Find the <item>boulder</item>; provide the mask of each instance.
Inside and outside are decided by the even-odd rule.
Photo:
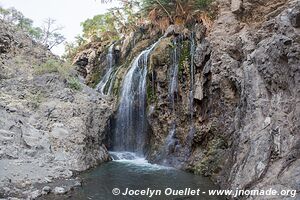
[[[290,20],[293,27],[298,28],[300,27],[300,3],[298,3],[298,5],[293,8],[289,13],[289,15],[288,15]]]
[[[61,195],[67,193],[67,190],[65,188],[61,187],[55,187],[53,191],[53,193],[57,195]]]

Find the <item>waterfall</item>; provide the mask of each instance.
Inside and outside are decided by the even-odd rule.
[[[194,59],[195,49],[195,43],[194,34],[192,31],[190,39],[191,43],[190,50],[190,82],[189,99],[189,103],[190,121],[190,128],[187,140],[188,145],[190,148],[192,144],[192,140],[194,136],[195,131],[194,122],[194,85],[195,77],[194,79],[195,73]]]
[[[190,39],[191,43],[190,50],[190,92],[189,96],[190,112],[190,116],[191,124],[193,124],[194,106],[194,79],[195,71],[194,62],[195,46],[194,33],[191,33],[191,37]]]
[[[168,135],[165,140],[163,148],[159,156],[162,160],[162,164],[167,165],[173,164],[176,162],[176,158],[170,155],[177,151],[178,145],[179,143],[177,138],[176,140],[176,110],[175,108],[176,104],[176,100],[178,92],[178,82],[179,64],[180,64],[179,60],[181,52],[181,42],[182,38],[180,37],[174,39],[173,44],[174,48],[173,49],[171,62],[171,66],[169,70],[169,76],[168,95],[170,106],[172,121],[170,126]]]
[[[116,123],[113,139],[113,151],[126,151],[135,152],[143,156],[145,150],[147,137],[147,132],[146,105],[146,88],[147,74],[148,58],[150,53],[156,45],[160,40],[160,38],[157,42],[152,45],[147,49],[143,51],[135,58],[130,67],[124,79],[122,87],[121,92],[120,102],[116,117]]]
[[[175,136],[176,132],[176,119],[175,106],[175,102],[176,96],[178,92],[178,76],[179,66],[180,50],[179,46],[177,43],[177,38],[176,38],[173,43],[174,49],[173,48],[172,59],[172,66],[170,71],[169,92],[168,97],[169,95],[170,104],[172,115],[172,121],[168,136],[167,136],[165,144],[167,151],[166,153],[169,154],[171,150],[174,146],[176,142]]]
[[[178,79],[179,72],[180,58],[182,51],[181,47],[182,45],[182,38],[180,37],[176,38],[173,42],[174,49],[173,49],[171,66],[169,72],[169,84],[168,95],[170,103],[170,107],[172,120],[169,130],[168,136],[167,136],[162,150],[160,156],[164,165],[180,165],[180,154],[185,155],[186,160],[190,157],[192,141],[194,136],[195,129],[194,124],[194,80],[195,72],[194,61],[195,45],[194,34],[191,34],[190,41],[190,55],[189,53],[190,61],[190,67],[189,71],[190,73],[190,81],[188,97],[189,101],[189,105],[188,109],[189,115],[189,130],[184,146],[180,145],[178,138],[176,138],[177,124],[176,120],[178,116],[176,112],[176,101],[179,90]]]
[[[103,95],[110,95],[112,88],[113,81],[112,78],[113,73],[114,69],[114,44],[112,44],[109,48],[108,53],[106,58],[107,60],[107,67],[105,75],[103,77],[96,87],[96,90],[102,94]],[[110,83],[109,87],[106,86]]]
[[[172,68],[169,85],[169,98],[171,102],[171,105],[172,113],[175,114],[175,98],[178,91],[178,79],[179,61],[180,54],[179,49],[176,40],[175,40],[173,44],[174,46],[172,58]]]

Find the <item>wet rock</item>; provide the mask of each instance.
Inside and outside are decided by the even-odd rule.
[[[8,194],[11,190],[9,187],[4,187],[2,188],[4,192],[4,193]]]
[[[128,55],[132,49],[133,48],[134,36],[135,36],[134,32],[131,32],[129,35],[125,36],[125,38],[122,45],[120,50],[121,52],[121,57],[123,58],[127,56],[128,56]]]

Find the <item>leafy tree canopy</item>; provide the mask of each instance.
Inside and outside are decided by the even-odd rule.
[[[203,21],[203,13],[207,12],[209,5],[213,0],[101,0],[100,3],[109,3],[113,1],[119,1],[122,5],[119,7],[110,9],[107,13],[95,16],[91,19],[88,19],[81,23],[83,29],[83,33],[77,37],[75,42],[66,44],[66,56],[71,59],[75,56],[77,51],[84,48],[84,45],[88,44],[91,41],[115,40],[131,32],[136,30],[144,24],[149,24],[156,29],[158,29],[163,32],[170,24],[183,24],[188,26],[195,23],[195,21]]]

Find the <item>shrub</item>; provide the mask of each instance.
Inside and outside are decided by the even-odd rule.
[[[76,90],[81,90],[82,88],[81,84],[78,79],[79,78],[73,77],[69,77],[67,81],[70,88]]]
[[[44,63],[39,66],[35,66],[35,74],[39,75],[43,74],[48,73],[58,72],[59,66],[60,68],[61,63],[53,59],[50,59],[48,60]]]
[[[72,67],[72,65],[66,62],[62,62],[54,59],[49,59],[44,63],[39,66],[35,66],[34,71],[35,69],[35,74],[40,75],[48,73],[55,73],[55,72],[60,74],[63,78],[67,79],[69,75],[70,71]]]

